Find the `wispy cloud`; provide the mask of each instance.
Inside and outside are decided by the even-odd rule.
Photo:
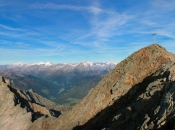
[[[97,15],[104,11],[104,10],[98,7],[94,6],[89,6],[87,9],[88,11],[94,13],[92,14]]]
[[[68,5],[63,5],[52,3],[40,4],[42,3],[35,3],[37,4],[33,4],[32,3],[31,8],[36,9],[44,9],[59,10],[68,10],[79,11],[83,11],[81,10],[86,11],[88,11],[93,13],[96,14],[100,13],[102,10],[100,8],[93,6],[82,6]]]
[[[175,8],[175,1],[173,0],[167,0],[169,1],[165,0],[154,0],[156,1],[152,1],[151,3],[155,8],[159,8],[160,9],[156,11],[162,12],[160,11],[170,11],[175,10],[174,6]]]
[[[2,28],[6,30],[19,31],[22,29],[16,28],[15,28],[1,24],[0,23],[0,28]]]
[[[171,32],[170,30],[164,29],[159,29],[161,30],[156,30],[154,31],[158,33],[157,34],[162,36],[171,38],[175,39],[175,32]]]
[[[91,13],[88,18],[88,22],[90,26],[90,27],[87,33],[83,35],[83,34],[76,39],[78,44],[85,46],[89,46],[97,48],[102,48],[100,47],[106,48],[111,45],[109,41],[112,38],[115,36],[119,36],[123,34],[124,33],[128,33],[124,31],[125,27],[125,25],[131,21],[136,16],[128,14],[124,12],[122,13],[108,9],[104,9],[99,7],[96,7],[99,11],[96,12],[98,13]],[[93,7],[95,7],[96,6],[94,4]]]
[[[83,10],[86,8],[84,7],[69,5],[62,5],[51,3],[42,4],[40,3],[35,3],[37,4],[33,4],[32,3],[31,8],[38,9],[53,9],[51,10],[55,9],[53,10],[62,9],[77,10]]]
[[[109,15],[105,18],[101,18],[101,16],[97,16],[92,18],[90,22],[91,22],[92,26],[92,29],[90,34],[95,35],[99,38],[112,37],[114,35],[115,35],[117,34],[113,32],[115,31],[116,33],[118,29],[119,32],[119,28],[123,25],[126,24],[129,19],[132,18],[132,17],[126,14],[121,14],[114,13],[110,14],[106,14]]]
[[[18,42],[15,42],[7,40],[0,40],[0,45],[5,47],[6,48],[10,48],[8,47],[13,48],[24,48],[22,49],[27,48],[29,47],[29,44],[17,41]]]

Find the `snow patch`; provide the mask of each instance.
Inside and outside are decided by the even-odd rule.
[[[48,66],[53,65],[52,63],[48,62],[37,62],[39,63],[34,63],[29,65],[44,65]]]
[[[25,63],[21,62],[16,62],[18,63],[14,63],[11,65],[20,66],[25,65]]]

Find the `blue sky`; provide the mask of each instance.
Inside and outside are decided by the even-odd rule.
[[[110,61],[119,62],[135,51],[145,46],[152,44],[152,33],[157,33],[155,42],[163,46],[169,51],[175,53],[175,0],[97,0],[40,0],[14,0],[7,0],[0,0],[0,64],[9,64],[17,62],[32,63],[43,61],[43,62],[62,63],[66,62],[75,63],[83,61],[99,62],[106,62]]]

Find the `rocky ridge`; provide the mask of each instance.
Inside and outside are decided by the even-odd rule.
[[[7,79],[1,76],[0,77],[0,121],[1,119],[0,125],[0,129],[3,130],[12,130],[10,129],[17,130],[24,130],[28,128],[34,121],[43,116],[45,118],[50,117],[54,118],[59,117],[62,113],[66,112],[71,109],[70,107],[62,106],[48,100],[33,92],[32,90],[28,91],[22,91],[18,89]]]
[[[174,96],[175,88],[175,55],[166,51],[167,50],[157,44],[152,45],[144,48],[134,53],[130,56],[117,65],[114,69],[103,78],[97,86],[90,91],[86,97],[71,110],[67,113],[61,115],[57,120],[47,119],[42,118],[42,119],[36,121],[30,128],[30,130],[37,130],[41,129],[46,130],[53,130],[51,129],[60,130],[72,130],[70,129],[79,130],[81,129],[86,130],[101,130],[99,129],[108,130],[130,130],[161,129],[174,129],[175,126],[173,122],[175,121],[175,94]]]

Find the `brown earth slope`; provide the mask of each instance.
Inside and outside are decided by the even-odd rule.
[[[134,53],[130,56],[117,65],[114,69],[103,78],[98,85],[89,92],[87,96],[70,111],[67,113],[63,114],[57,119],[46,118],[41,118],[35,122],[30,128],[30,130],[64,130],[79,129],[96,130],[101,129],[120,130],[129,129],[127,130],[144,129],[172,129],[175,125],[173,124],[175,113],[175,104],[174,106],[175,94],[174,96],[175,88],[174,78],[175,72],[175,55],[168,52],[162,47],[156,44],[152,45],[144,48]]]

